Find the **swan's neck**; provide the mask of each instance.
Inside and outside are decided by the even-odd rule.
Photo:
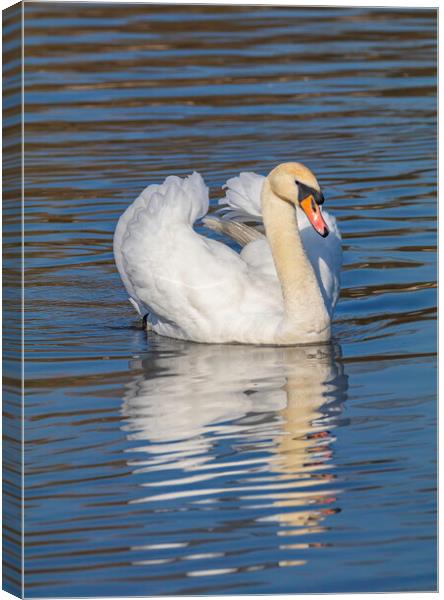
[[[278,197],[272,190],[267,178],[262,189],[262,212],[265,229],[282,289],[286,323],[296,323],[299,330],[304,329],[306,333],[322,331],[329,326],[329,318],[315,274],[302,244],[301,240],[294,206]]]

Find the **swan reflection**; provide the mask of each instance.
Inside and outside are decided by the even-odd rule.
[[[346,396],[347,382],[340,356],[340,348],[334,344],[299,347],[269,347],[201,345],[162,338],[153,338],[150,352],[132,361],[131,367],[136,373],[124,392],[122,408],[126,437],[133,442],[131,452],[139,454],[130,463],[135,474],[163,471],[162,477],[147,477],[141,485],[148,493],[132,502],[181,502],[182,507],[190,503],[201,505],[219,501],[224,496],[236,497],[244,507],[267,507],[267,515],[256,520],[277,523],[279,536],[303,536],[324,531],[322,523],[327,516],[338,511],[337,500],[340,489],[336,486],[332,453],[333,431]],[[305,548],[311,545],[305,538],[298,543],[283,537],[281,548]],[[305,561],[280,561],[280,565],[301,564]]]

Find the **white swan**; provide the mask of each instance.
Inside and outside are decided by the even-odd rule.
[[[207,217],[203,224],[229,235],[244,246],[240,254],[223,243],[199,234],[192,228],[195,221],[204,217],[209,209],[208,190],[199,174],[195,173],[184,179],[170,175],[161,185],[149,185],[119,219],[114,236],[114,251],[117,267],[132,303],[141,316],[148,314],[147,323],[156,333],[175,338],[211,343],[292,344],[314,343],[329,340],[332,313],[339,294],[339,276],[342,259],[340,235],[334,218],[319,209],[323,199],[318,182],[309,169],[300,163],[286,163],[274,168],[266,178],[252,173],[244,173],[228,181],[226,196],[220,203],[225,209],[221,218]],[[264,235],[256,228],[246,225],[245,220],[257,221],[263,219]]]

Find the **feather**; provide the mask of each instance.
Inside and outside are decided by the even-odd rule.
[[[226,235],[231,238],[243,247],[255,240],[264,238],[263,234],[258,231],[254,228],[237,221],[231,220],[225,220],[212,216],[211,217],[207,216],[202,221],[205,226],[215,231]]]

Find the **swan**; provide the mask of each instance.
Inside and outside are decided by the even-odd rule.
[[[321,209],[324,197],[316,177],[304,164],[292,162],[278,165],[266,177],[252,173],[243,173],[227,181],[225,197],[219,201],[220,209],[216,215],[207,215],[209,206],[208,188],[198,172],[184,178],[169,175],[162,184],[149,185],[119,218],[114,235],[114,252],[117,268],[134,307],[150,329],[160,335],[197,342],[290,345],[324,342],[330,339],[333,310],[339,294],[342,256],[340,234],[334,217]],[[193,226],[198,219],[205,227],[229,236],[243,247],[239,253],[225,243],[198,233]]]

